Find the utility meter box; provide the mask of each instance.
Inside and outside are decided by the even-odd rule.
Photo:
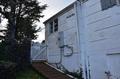
[[[58,37],[59,47],[63,47],[64,45],[64,32],[62,31],[58,33]]]

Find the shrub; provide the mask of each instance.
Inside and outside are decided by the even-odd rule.
[[[8,61],[8,55],[6,51],[6,43],[4,42],[0,42],[0,60]]]
[[[16,65],[15,64],[10,62],[6,62],[2,61],[1,63],[0,61],[0,79],[15,79],[15,75],[16,69],[15,71],[16,67],[15,69]]]
[[[79,70],[78,70],[74,72],[71,72],[68,70],[61,64],[60,65],[56,64],[57,68],[61,70],[66,74],[68,74],[74,77],[76,78],[74,79],[83,79],[83,72],[81,67]]]
[[[75,72],[71,72],[66,69],[67,70],[64,70],[65,73],[70,75],[78,79],[83,79],[83,78],[82,74],[83,76],[82,69],[80,68],[81,69]]]

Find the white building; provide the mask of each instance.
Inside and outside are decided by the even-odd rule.
[[[120,79],[120,44],[120,8],[119,3],[120,5],[120,0],[88,0],[87,2],[81,5],[82,11],[82,13],[84,17],[84,30],[85,34],[84,41],[85,45],[83,45],[84,47],[84,57],[86,64],[88,79]],[[109,77],[111,78],[108,78]]]
[[[47,62],[51,64],[58,68],[62,69],[66,69],[70,71],[74,72],[78,70],[82,67],[83,71],[84,79],[120,79],[120,8],[119,3],[120,5],[120,0],[78,0],[80,1],[76,1],[72,4],[65,8],[61,11],[46,21],[44,22],[46,31],[45,34],[45,40],[47,47]]]
[[[57,68],[58,67],[62,69],[64,68],[70,71],[76,71],[80,69],[81,65],[80,54],[79,43],[79,39],[78,24],[77,20],[78,16],[77,18],[76,2],[74,2],[74,3],[65,8],[61,11],[46,21],[45,22],[46,35],[44,36],[46,37],[45,40],[48,47],[47,48],[47,54],[48,62],[55,66],[55,64]]]

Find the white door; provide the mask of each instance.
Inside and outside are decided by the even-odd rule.
[[[51,63],[59,63],[61,61],[61,57],[60,50],[58,43],[58,34],[56,33],[53,34],[48,37],[48,45],[47,50],[48,62]]]
[[[88,59],[88,78],[91,79],[106,79],[105,72],[107,70],[107,66],[105,65],[107,65],[105,59],[106,61],[106,57],[107,56],[103,55],[97,54],[99,55],[90,55]]]
[[[108,57],[108,67],[110,71],[111,77],[113,79],[120,79],[120,53],[116,53],[118,54],[111,54],[107,55]]]

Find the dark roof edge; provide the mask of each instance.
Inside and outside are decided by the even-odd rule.
[[[76,2],[76,1],[72,3],[71,4],[64,8],[60,11],[45,21],[43,23],[45,24],[50,20],[59,15],[69,8],[73,6]]]

